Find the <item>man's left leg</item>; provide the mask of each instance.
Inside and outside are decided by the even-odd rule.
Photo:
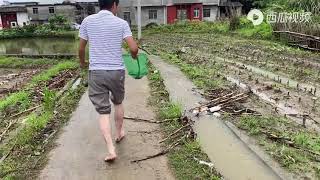
[[[111,126],[110,119],[111,109],[111,105],[109,99],[109,92],[110,92],[108,87],[107,85],[111,82],[106,78],[110,74],[106,71],[101,71],[97,70],[99,71],[90,71],[89,74],[89,97],[95,107],[97,112],[100,114],[99,118],[100,128],[104,138],[107,145],[108,152],[108,156],[106,156],[105,161],[110,161],[115,160],[117,156],[115,150],[112,139]]]
[[[116,128],[116,142],[118,143],[124,138],[125,134],[123,126],[123,122],[124,112],[123,104],[116,105],[115,103],[114,108],[115,106],[115,112],[114,116]]]
[[[116,129],[116,142],[118,143],[124,138],[125,134],[123,126],[123,122],[124,112],[123,102],[125,94],[125,86],[124,88],[125,82],[125,71],[123,70],[113,71],[113,81],[109,84],[113,84],[110,87],[110,89],[112,93],[111,99],[114,105],[115,111],[114,117],[115,121]]]
[[[115,150],[115,148],[112,139],[112,133],[110,119],[110,114],[101,114],[99,119],[100,123],[100,128],[106,142],[109,154],[110,155],[106,156],[105,161],[111,161],[116,159],[117,157]]]

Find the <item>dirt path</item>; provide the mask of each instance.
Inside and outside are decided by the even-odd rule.
[[[40,179],[65,180],[83,180],[92,179],[97,180],[101,179],[124,180],[132,180],[137,179],[141,180],[164,179],[174,179],[168,167],[167,158],[163,156],[135,164],[130,163],[129,161],[159,152],[161,150],[158,142],[161,137],[158,125],[140,122],[125,121],[125,127],[127,136],[121,144],[116,146],[118,154],[120,158],[112,165],[108,165],[102,161],[106,154],[106,149],[105,144],[99,130],[97,118],[98,116],[90,102],[86,92],[81,99],[79,107],[73,115],[68,126],[65,127],[57,142],[58,146],[49,155],[49,161],[47,165],[41,173]],[[137,117],[149,119],[154,118],[154,114],[147,104],[147,99],[149,95],[148,79],[137,80],[127,77],[126,82],[126,90],[127,92],[125,102],[126,116]],[[138,131],[152,131],[152,133],[142,133]]]
[[[244,143],[220,120],[211,116],[204,115],[197,118],[194,115],[187,113],[190,116],[196,121],[195,127],[198,135],[201,146],[215,166],[216,169],[227,179],[247,180],[250,179],[269,180],[282,179],[290,179],[288,178],[284,178],[284,175],[280,175],[280,169],[277,174],[274,169],[272,169],[259,157]],[[186,78],[182,72],[175,66],[167,64],[160,58],[156,56],[149,56],[150,60],[160,72],[163,78],[171,99],[174,101],[182,104],[187,112],[196,106],[198,102],[205,102],[204,98],[194,91],[196,88],[190,80]]]

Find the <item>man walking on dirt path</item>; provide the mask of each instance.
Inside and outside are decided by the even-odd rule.
[[[124,88],[125,76],[125,68],[122,56],[122,43],[124,39],[130,48],[131,54],[134,59],[137,57],[138,51],[138,47],[132,36],[132,33],[127,22],[115,16],[119,4],[119,0],[99,0],[99,3],[101,11],[84,19],[81,25],[79,36],[80,40],[79,52],[80,64],[82,68],[86,68],[87,64],[85,61],[85,51],[87,43],[89,43],[89,77],[88,81],[89,87],[89,97],[99,115],[100,127],[108,148],[108,154],[105,159],[106,162],[110,162],[116,159],[117,155],[115,149],[112,138],[110,118],[111,108],[110,98],[113,103],[115,110],[114,116],[116,128],[116,137],[115,141],[118,143],[123,139],[125,135],[123,127],[123,123],[124,109],[122,103],[124,99],[125,92]]]

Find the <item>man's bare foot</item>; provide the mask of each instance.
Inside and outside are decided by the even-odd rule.
[[[119,143],[125,138],[125,134],[124,131],[121,131],[120,135],[117,137],[115,141],[117,142],[115,143]]]
[[[110,162],[108,163],[115,161],[117,157],[118,156],[114,153],[115,154],[110,154],[105,158],[105,162]]]

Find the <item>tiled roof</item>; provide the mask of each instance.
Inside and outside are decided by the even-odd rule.
[[[50,4],[61,3],[64,1],[62,0],[7,0],[8,2],[13,3],[29,3],[30,1],[33,2],[38,2],[40,4]]]
[[[4,6],[0,7],[0,13],[13,12],[27,12],[27,11],[26,7],[19,6],[15,7],[9,6]]]

